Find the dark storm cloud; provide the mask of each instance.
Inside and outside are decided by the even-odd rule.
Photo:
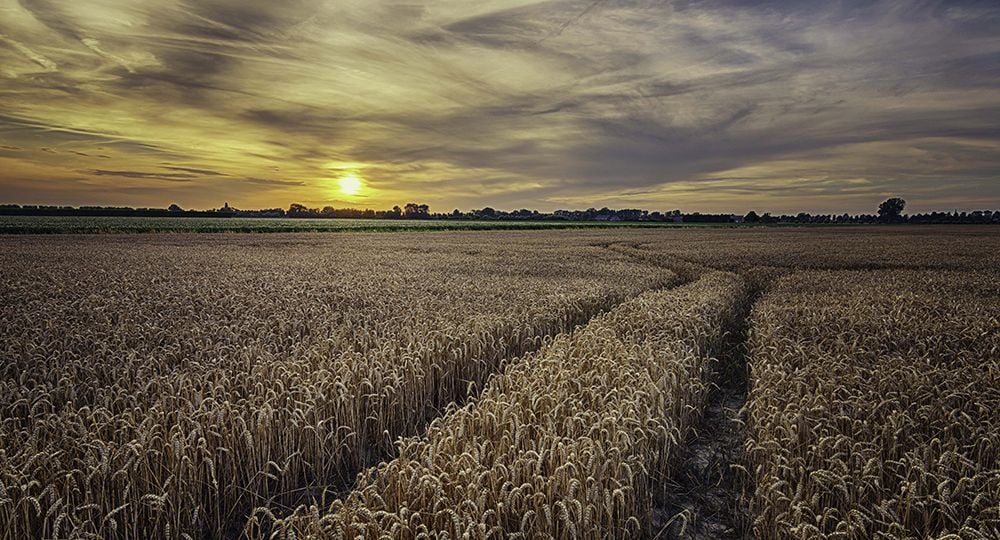
[[[753,201],[775,208],[863,210],[890,191],[913,200],[956,202],[933,183],[946,183],[969,207],[1000,203],[1000,66],[1000,8],[994,2],[550,0],[320,2],[316,0],[152,0],[148,2],[21,0],[0,20],[0,141],[5,145],[0,182],[56,176],[68,183],[83,170],[95,181],[74,184],[70,194],[98,188],[100,196],[163,196],[171,186],[110,191],[106,182],[169,181],[185,206],[217,206],[221,195],[243,207],[328,201],[335,178],[346,171],[363,176],[372,191],[365,200],[384,207],[416,196],[438,208],[468,205],[555,207],[618,204],[740,210]],[[115,159],[115,167],[102,167],[96,159]]]

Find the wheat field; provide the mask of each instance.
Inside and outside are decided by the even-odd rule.
[[[725,328],[743,296],[743,281],[733,274],[714,273],[675,289],[648,293],[626,302],[570,334],[564,334],[491,381],[482,396],[464,408],[452,411],[431,425],[425,437],[402,442],[396,460],[362,474],[348,499],[334,503],[327,515],[286,520],[282,536],[377,537],[480,537],[629,538],[649,529],[647,521],[658,479],[669,475],[669,466],[706,390],[708,359],[719,350]]]
[[[752,522],[726,531],[725,538],[988,538],[1000,536],[1000,423],[999,240],[981,228],[943,227],[916,234],[913,228],[769,230],[633,230],[235,235],[0,236],[0,538],[572,538],[697,537],[697,515],[668,516],[683,532],[662,528],[657,517],[676,495],[679,471],[703,431],[703,410],[719,391],[733,338],[744,333],[748,398],[732,428],[744,433],[745,449],[731,467]]]
[[[995,538],[1000,528],[1000,282],[996,273],[891,270],[866,272],[846,271],[808,272],[782,278],[756,307],[751,343],[753,380],[749,406],[753,422],[748,454],[756,486],[754,501],[756,538]]]

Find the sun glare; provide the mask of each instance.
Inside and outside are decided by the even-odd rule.
[[[353,174],[350,174],[339,178],[338,183],[339,190],[343,195],[350,196],[356,196],[363,190],[363,182],[359,177]]]

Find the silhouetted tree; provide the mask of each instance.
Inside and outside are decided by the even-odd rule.
[[[744,223],[757,223],[760,219],[758,215],[755,211],[752,210],[746,214],[744,218]]]
[[[403,216],[409,219],[421,219],[429,217],[429,206],[425,204],[420,204],[420,205],[411,202],[405,205],[403,211]]]
[[[906,203],[902,198],[890,198],[879,205],[878,210],[879,220],[885,222],[895,222],[899,220]]]

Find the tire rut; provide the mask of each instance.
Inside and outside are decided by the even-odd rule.
[[[743,408],[748,395],[748,369],[746,354],[750,307],[760,293],[751,291],[727,337],[725,346],[714,366],[713,386],[704,404],[702,419],[688,437],[682,462],[674,475],[667,482],[662,500],[657,501],[653,514],[652,538],[695,540],[709,539],[738,540],[751,538],[751,520],[746,494],[753,492],[743,468],[746,433],[746,420]]]

